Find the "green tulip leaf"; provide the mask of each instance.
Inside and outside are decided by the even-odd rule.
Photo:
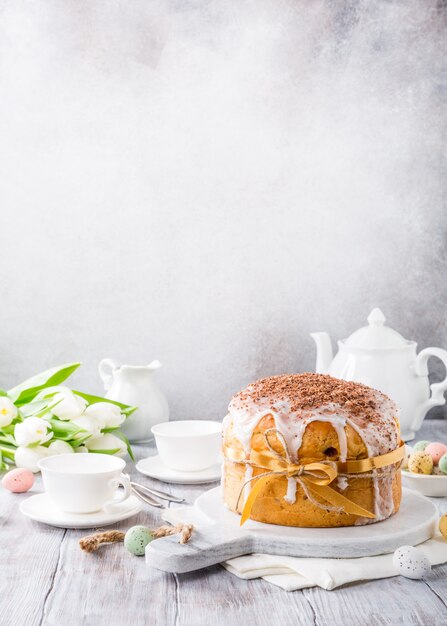
[[[35,414],[38,417],[42,417],[46,414],[50,412],[52,412],[53,408],[57,406],[62,400],[59,400],[59,401],[48,404],[40,411]]]
[[[40,440],[35,442],[30,443],[25,447],[30,448],[35,448],[41,445],[42,445]],[[49,439],[48,444],[51,443],[52,440],[50,440]]]
[[[70,363],[50,369],[27,380],[15,387],[9,390],[8,394],[12,401],[18,406],[31,402],[39,392],[48,387],[59,385],[67,379],[80,365],[80,363]]]
[[[15,424],[22,421],[21,419],[16,418],[11,424],[7,426],[0,429],[0,432],[4,434],[8,434],[13,435],[14,433],[15,428]]]
[[[92,449],[89,449],[89,453],[96,453],[113,455],[120,451],[120,448],[115,448],[117,449],[100,449],[96,450]]]
[[[12,435],[5,433],[0,430],[0,444],[2,443],[10,445],[15,446],[16,444],[14,437]]]
[[[94,404],[100,402],[104,402],[108,403],[113,404],[119,407],[122,413],[126,415],[126,417],[130,416],[137,408],[136,406],[131,406],[117,401],[94,395],[84,393],[77,390],[72,390],[74,394],[75,394],[83,398],[90,404]]]
[[[50,418],[52,419],[47,420],[56,438],[62,439],[64,437],[69,436],[73,437],[75,435],[80,432],[85,432],[85,429],[81,428],[78,426],[68,421],[63,421],[55,418]]]
[[[7,471],[9,468],[8,464],[3,460],[3,455],[1,451],[0,452],[0,471]]]
[[[126,444],[128,454],[132,460],[132,461],[136,461],[135,460],[131,446],[129,441],[127,437],[120,431],[115,434]]]
[[[2,457],[6,457],[12,459],[12,461],[14,461],[16,448],[11,446],[8,446],[4,444],[0,444],[0,451],[2,455]]]
[[[73,448],[77,448],[83,445],[92,435],[89,432],[89,434],[79,437],[78,439],[68,440],[68,442]]]
[[[20,407],[20,413],[22,417],[27,418],[25,417],[35,416],[48,407],[48,401],[44,400],[40,400],[25,404]]]

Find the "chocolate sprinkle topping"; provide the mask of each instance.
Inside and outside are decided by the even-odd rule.
[[[262,405],[269,404],[273,407],[279,401],[287,401],[292,412],[315,409],[331,403],[339,405],[353,415],[361,415],[373,420],[378,411],[377,400],[388,400],[387,396],[363,384],[359,383],[341,380],[327,375],[312,373],[281,375],[261,379],[251,384],[233,397],[230,406],[234,403],[242,406],[251,403]]]

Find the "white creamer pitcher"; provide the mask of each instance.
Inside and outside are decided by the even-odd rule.
[[[152,440],[151,427],[162,422],[169,421],[169,409],[167,401],[154,379],[154,372],[161,367],[161,363],[156,359],[146,366],[140,366],[120,365],[111,359],[105,358],[99,364],[99,374],[104,383],[106,394],[106,398],[138,407],[136,411],[125,420],[121,429],[131,442],[136,443]]]

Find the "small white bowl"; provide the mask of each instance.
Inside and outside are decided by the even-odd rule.
[[[423,495],[431,497],[443,497],[447,496],[447,475],[438,474],[436,475],[428,475],[412,473],[406,470],[402,470],[403,485]]]
[[[161,460],[168,467],[174,470],[186,472],[200,471],[219,463],[222,426],[221,422],[200,420],[183,420],[160,423],[151,428]]]

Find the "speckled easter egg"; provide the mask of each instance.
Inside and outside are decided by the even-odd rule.
[[[124,540],[124,545],[129,552],[137,556],[142,556],[145,552],[145,548],[154,538],[150,529],[146,527],[138,525],[133,527],[132,527],[126,532]]]
[[[439,442],[433,442],[426,447],[424,452],[432,457],[434,465],[437,465],[440,459],[447,451],[447,446]]]
[[[447,539],[447,514],[445,514],[440,517],[439,524],[439,530],[444,538]]]
[[[414,453],[415,452],[425,451],[425,448],[432,442],[425,440],[421,440],[414,444],[413,449]]]
[[[419,549],[412,546],[402,546],[396,550],[393,556],[393,564],[399,574],[405,577],[413,579],[420,579],[429,574],[431,570],[431,564],[427,556]]]
[[[447,474],[447,453],[446,453],[439,459],[438,466],[438,467],[441,473],[443,474]]]
[[[408,470],[413,473],[422,474],[431,474],[433,467],[433,461],[432,456],[425,452],[418,452],[411,454],[408,460]]]
[[[35,480],[34,475],[30,470],[23,468],[17,468],[8,472],[2,479],[2,486],[6,489],[14,493],[20,493],[27,492],[33,485]]]
[[[414,474],[431,474],[433,467],[433,460],[431,456],[425,452],[415,452],[408,457],[408,470]]]

